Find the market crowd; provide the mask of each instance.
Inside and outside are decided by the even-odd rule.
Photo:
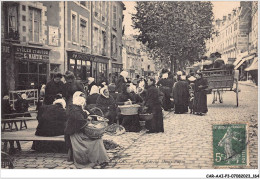
[[[140,125],[140,118],[139,113],[152,114],[152,119],[145,122],[145,128],[148,133],[155,133],[164,132],[163,121],[163,110],[168,111],[173,111],[177,114],[187,113],[189,108],[192,114],[202,115],[207,113],[207,98],[206,94],[207,82],[203,77],[200,71],[186,75],[180,71],[174,75],[167,70],[163,69],[159,78],[136,76],[136,79],[130,80],[126,71],[121,71],[119,79],[114,83],[108,84],[104,81],[97,85],[93,77],[88,77],[88,82],[85,86],[75,79],[73,72],[67,71],[64,75],[60,74],[54,75],[53,79],[41,87],[39,100],[37,120],[38,124],[35,135],[42,136],[54,136],[65,135],[65,143],[49,142],[34,142],[32,148],[35,150],[68,151],[68,161],[74,161],[77,168],[84,168],[90,165],[98,165],[102,166],[106,165],[109,160],[103,142],[102,138],[96,139],[89,138],[84,132],[84,127],[89,124],[93,113],[92,109],[97,108],[101,110],[103,115],[108,121],[108,125],[112,125],[116,123],[124,127],[126,132],[139,132],[143,129]],[[119,106],[126,105],[130,106],[135,104],[139,105],[138,113],[131,115],[122,115]],[[25,93],[16,105],[16,109],[28,112],[28,106]],[[10,107],[7,96],[5,96],[2,105],[2,110],[7,114]],[[65,83],[61,80],[65,78]]]

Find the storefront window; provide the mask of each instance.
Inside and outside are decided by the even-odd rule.
[[[18,66],[18,80],[16,84],[18,90],[35,89],[40,89],[41,85],[47,83],[47,63],[31,62],[24,61],[20,61]]]

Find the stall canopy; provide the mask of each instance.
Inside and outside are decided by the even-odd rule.
[[[253,59],[255,56],[256,55],[252,55],[250,56],[244,57],[235,67],[234,69],[236,70],[246,61]]]
[[[245,71],[249,71],[258,70],[258,57],[255,57],[253,62],[249,67],[245,69]]]

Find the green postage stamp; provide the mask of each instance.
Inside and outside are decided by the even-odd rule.
[[[224,125],[213,125],[213,153],[214,165],[221,166],[247,165],[247,158],[248,160],[247,151],[247,125],[245,124],[226,124]]]

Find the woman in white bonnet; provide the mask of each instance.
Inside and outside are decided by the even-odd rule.
[[[120,76],[116,83],[116,92],[121,93],[122,91],[123,84],[127,83],[127,79],[128,73],[127,71],[122,71],[120,74]]]
[[[88,114],[84,110],[86,103],[85,94],[79,91],[78,91],[73,94],[73,104],[70,108],[67,114],[68,119],[65,130],[65,139],[67,146],[69,149],[69,159],[74,161],[75,167],[80,168],[93,167],[94,165],[98,165],[102,166],[106,165],[109,160],[102,139],[89,139],[83,131],[83,127],[88,123],[87,118],[88,120]]]

